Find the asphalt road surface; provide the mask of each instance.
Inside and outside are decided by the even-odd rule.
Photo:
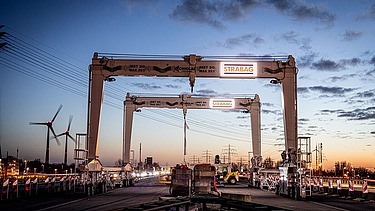
[[[78,198],[74,195],[48,195],[43,197],[5,201],[0,201],[0,210],[10,210],[14,211],[21,210],[67,210],[71,211],[78,210],[98,210],[102,211],[109,210],[114,210],[159,200],[160,196],[169,196],[169,186],[158,183],[156,178],[148,178],[139,181],[135,186],[115,189],[103,194],[99,194],[91,197]],[[228,185],[218,188],[219,192],[242,194],[249,194],[253,203],[263,204],[282,208],[290,210],[312,210],[317,211],[342,210],[352,210],[356,211],[375,210],[375,202],[367,201],[363,202],[331,195],[315,194],[312,199],[307,201],[303,200],[299,201],[275,195],[273,192],[257,189],[247,188],[247,184],[242,183],[235,185]]]

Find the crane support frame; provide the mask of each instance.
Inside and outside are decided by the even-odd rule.
[[[177,97],[142,97],[132,96],[128,92],[124,104],[124,118],[123,133],[124,131],[123,140],[123,162],[127,164],[130,160],[130,152],[133,116],[134,112],[141,108],[159,108],[182,109],[185,116],[188,109],[207,109],[230,110],[244,110],[251,115],[252,142],[253,154],[254,159],[259,159],[261,156],[261,130],[260,107],[261,105],[259,95],[255,94],[254,98],[216,98],[198,97],[186,94],[180,95]]]
[[[284,120],[285,149],[286,153],[291,153],[296,152],[298,146],[297,141],[297,69],[295,63],[295,59],[290,55],[285,59],[264,60],[263,57],[252,59],[241,58],[241,59],[218,59],[220,60],[209,59],[205,60],[203,57],[192,54],[182,57],[182,59],[156,59],[142,58],[138,59],[130,58],[118,58],[116,57],[108,58],[104,56],[100,57],[98,53],[94,53],[89,70],[89,74],[88,119],[87,131],[88,135],[88,159],[94,159],[98,158],[99,135],[100,125],[100,116],[103,99],[104,81],[114,81],[113,76],[145,76],[168,77],[189,77],[190,86],[193,89],[196,77],[225,78],[253,79],[256,78],[272,78],[271,83],[276,84],[281,84],[282,88],[282,96]],[[288,162],[296,162],[289,160]]]

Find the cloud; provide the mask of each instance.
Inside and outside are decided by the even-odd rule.
[[[299,94],[309,93],[309,88],[307,87],[299,87],[298,86],[297,91]]]
[[[323,115],[332,114],[342,112],[344,112],[344,110],[342,109],[331,110],[327,109],[322,109],[324,110],[320,110],[320,113]]]
[[[322,94],[318,97],[343,97],[348,93],[353,91],[357,89],[355,88],[348,88],[340,87],[334,86],[336,87],[320,86],[312,86],[310,87],[298,87],[298,93],[301,94],[306,94],[312,92],[318,92]]]
[[[361,109],[356,109],[351,111],[341,112],[338,115],[338,117],[346,117],[350,120],[364,120],[375,119],[375,107],[367,107],[369,108]]]
[[[317,61],[312,63],[311,68],[314,69],[324,71],[339,71],[342,67],[342,66],[334,61],[327,59],[321,59]]]
[[[217,5],[212,2],[208,1],[194,0],[183,0],[181,4],[176,6],[176,7],[172,12],[169,17],[182,21],[188,21],[208,24],[209,25],[215,28],[225,28],[222,22],[218,20],[217,19],[216,14],[218,11]]]
[[[311,44],[311,40],[312,42],[311,38],[301,38],[300,44],[299,48],[304,51],[310,51],[312,47]]]
[[[205,89],[201,90],[197,90],[196,93],[200,95],[205,95],[212,96],[217,95],[219,94],[215,91],[210,89]]]
[[[166,86],[165,84],[165,87],[174,89],[178,89],[182,87],[178,85],[167,84]]]
[[[304,51],[310,51],[312,47],[311,46],[311,38],[300,38],[298,34],[294,31],[289,31],[279,35],[274,38],[277,41],[282,40],[288,43],[289,44],[294,44],[298,46],[299,46],[300,49]]]
[[[310,55],[310,57],[303,57],[301,58],[302,62],[302,66],[309,65],[307,64],[311,63],[310,68],[313,69],[321,71],[332,71],[336,72],[342,70],[344,70],[348,68],[357,66],[358,65],[362,63],[361,59],[356,57],[348,59],[341,59],[337,62],[329,59],[326,59],[322,58],[318,60],[313,62],[314,57],[313,56],[315,55]]]
[[[354,91],[356,89],[352,88],[334,87],[317,86],[313,86],[308,88],[310,89],[308,90],[315,91],[325,94],[343,95],[347,93],[348,92]]]
[[[299,119],[298,120],[298,124],[301,125],[307,125],[310,120],[306,118],[301,118]]]
[[[344,101],[345,103],[349,104],[353,104],[357,103],[366,104],[366,103],[371,105],[375,103],[375,89],[371,90],[368,90],[361,92],[356,93],[355,95],[351,97]]]
[[[310,53],[300,57],[297,60],[297,66],[300,67],[309,67],[313,62],[317,56],[317,53],[311,52]]]
[[[267,109],[263,109],[261,110],[263,114],[270,114],[281,115],[282,113],[278,110],[271,110]]]
[[[295,31],[289,31],[287,32],[286,32],[276,37],[276,40],[283,40],[289,43],[294,44],[299,44],[299,41],[298,36]]]
[[[346,67],[347,66],[355,66],[361,63],[361,59],[356,57],[354,58],[348,59],[344,59],[340,60],[340,63],[342,63],[342,65]]]
[[[370,79],[371,80],[372,78],[372,81],[375,76],[375,69],[374,69],[367,71],[365,74],[365,78],[363,79],[367,80],[365,79]]]
[[[375,97],[375,90],[367,90],[369,91],[359,92],[356,94],[356,97],[363,98],[371,98]]]
[[[371,64],[375,66],[375,56],[374,56],[370,59],[369,64]]]
[[[311,6],[306,4],[304,1],[296,0],[267,0],[267,4],[268,3],[272,5],[279,11],[295,19],[296,20],[317,20],[321,22],[326,24],[327,26],[331,26],[335,20],[336,19],[336,15],[329,12],[323,8],[319,7],[315,5]]]
[[[142,89],[149,90],[161,89],[163,87],[156,85],[155,85],[144,83],[132,83],[132,86],[134,86]]]
[[[244,34],[244,35],[237,37],[233,37],[229,38],[223,43],[218,43],[222,46],[226,48],[231,49],[238,46],[242,46],[247,44],[251,44],[252,46],[256,46],[265,41],[259,36],[255,34]]]
[[[304,1],[296,0],[269,0],[265,3],[259,0],[234,0],[230,1],[224,0],[182,0],[181,3],[176,6],[170,14],[170,18],[181,21],[194,22],[196,23],[207,24],[213,28],[222,29],[226,28],[224,24],[225,21],[235,21],[246,17],[251,13],[249,11],[260,6],[272,5],[277,10],[284,14],[293,18],[297,21],[304,20],[317,20],[331,27],[336,18],[336,15],[330,13],[323,8],[315,5],[307,5]]]
[[[360,31],[348,30],[343,34],[342,35],[342,40],[345,41],[352,41],[360,38],[361,36],[362,38],[363,32]]]
[[[375,19],[375,2],[369,9],[362,14],[357,17],[358,20],[365,19]]]
[[[229,20],[233,21],[241,18],[247,16],[249,10],[253,8],[259,4],[256,0],[246,0],[248,1],[240,0],[229,1],[191,0],[183,0],[182,3],[176,6],[170,15],[171,18],[182,21],[189,21],[199,23],[207,24],[214,28],[221,29],[225,28],[223,20]]]
[[[322,71],[338,71],[343,70],[349,67],[353,67],[358,65],[361,63],[361,59],[356,57],[355,58],[347,59],[342,59],[337,62],[332,60],[326,59],[321,58],[321,59],[311,64],[310,68]]]
[[[266,102],[262,103],[262,106],[266,106],[273,107],[274,105],[274,104]]]
[[[345,74],[341,76],[333,76],[326,79],[329,80],[331,82],[343,81],[345,80],[352,79],[358,75],[356,74]]]
[[[341,117],[346,118],[349,120],[368,120],[375,119],[375,107],[369,107],[363,109],[361,108],[348,111],[344,111],[343,109],[331,110],[322,110],[319,112],[324,113],[337,114],[337,117]]]
[[[227,1],[225,0],[221,3],[224,3],[222,7],[224,12],[223,14],[225,19],[233,20],[237,20],[242,18],[243,17],[247,16],[247,12],[251,9],[255,7],[259,4],[257,0],[237,0]]]

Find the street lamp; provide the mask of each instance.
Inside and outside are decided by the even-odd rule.
[[[55,177],[57,173],[57,169],[54,169],[55,173]]]
[[[25,163],[24,170],[28,169],[27,168],[27,160],[24,160]],[[27,173],[26,172],[26,174],[27,174]]]

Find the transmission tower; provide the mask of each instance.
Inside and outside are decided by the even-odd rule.
[[[190,160],[191,161],[193,165],[201,163],[200,162],[199,157],[198,157],[194,155],[193,155]]]
[[[211,161],[210,160],[212,155],[210,151],[206,150],[203,152],[203,153],[202,157],[205,158],[206,163],[210,163]]]
[[[234,155],[237,155],[237,150],[232,147],[235,147],[230,145],[230,144],[227,146],[223,146],[227,148],[225,148],[222,150],[223,152],[222,154],[227,156],[228,160],[228,164],[229,163],[233,162],[231,161],[231,157]]]

